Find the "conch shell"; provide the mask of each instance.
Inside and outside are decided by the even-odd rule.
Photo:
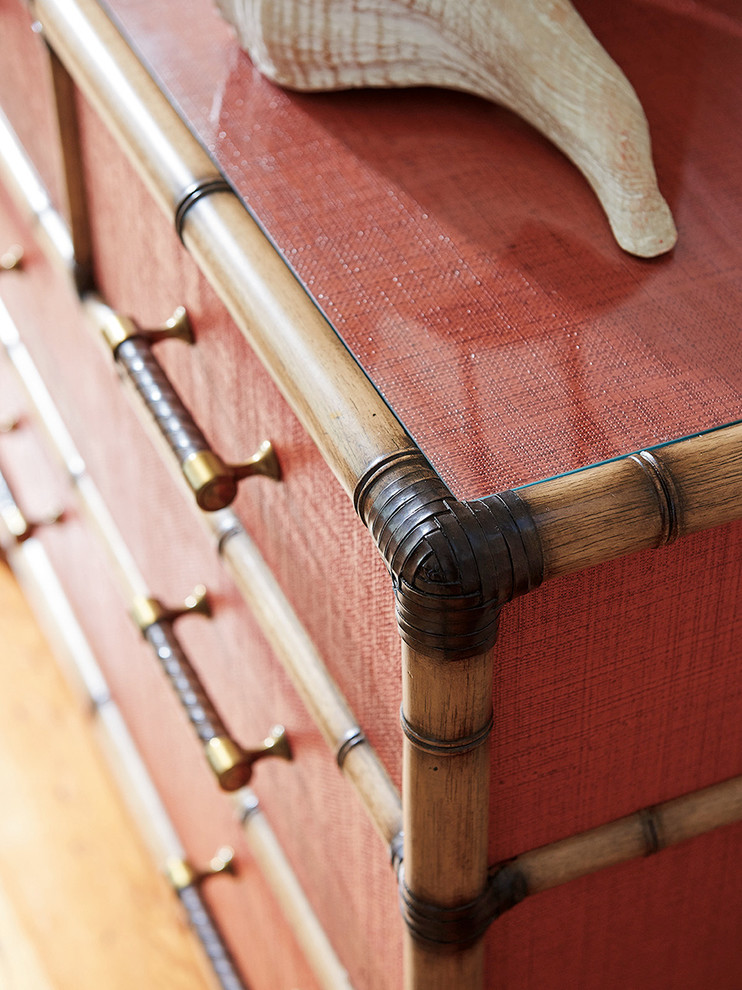
[[[568,0],[215,0],[225,18],[234,25],[240,42],[260,71],[280,86],[302,91],[323,91],[360,87],[437,86],[470,92],[494,101],[517,113],[551,140],[583,173],[602,205],[619,246],[633,254],[648,258],[671,250],[677,237],[672,215],[657,186],[647,120],[635,91]]]

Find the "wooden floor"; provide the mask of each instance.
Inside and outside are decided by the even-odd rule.
[[[185,924],[176,898],[153,864],[118,795],[111,785],[88,719],[63,680],[13,577],[0,559],[0,990],[206,990],[213,987],[198,945]]]

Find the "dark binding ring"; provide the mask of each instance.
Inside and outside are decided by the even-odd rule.
[[[409,890],[404,880],[404,865],[400,866],[398,873],[400,905],[403,918],[413,938],[445,951],[464,947],[473,943],[485,933],[490,924],[508,910],[520,903],[528,894],[527,884],[524,876],[508,862],[490,869],[485,889],[479,897],[467,903],[449,908],[440,907],[420,900]]]
[[[366,738],[362,730],[357,726],[348,730],[344,735],[336,753],[336,759],[339,767],[342,769],[349,752],[356,746],[366,742]]]
[[[229,540],[244,533],[244,529],[238,521],[235,521],[235,523],[224,529],[224,531],[220,533],[217,542],[217,553],[222,557],[225,551],[225,547]]]
[[[461,755],[478,748],[486,742],[491,732],[493,725],[493,718],[474,735],[452,740],[440,740],[419,734],[406,719],[404,712],[400,710],[400,720],[402,729],[406,737],[414,747],[420,751],[436,756],[448,756]]]
[[[640,811],[640,820],[643,838],[645,845],[645,856],[650,856],[661,851],[663,847],[657,827],[657,818],[653,808],[647,808]]]
[[[214,177],[200,180],[187,188],[182,194],[175,209],[174,218],[175,229],[181,242],[183,241],[183,228],[186,215],[190,208],[201,199],[214,193],[225,192],[233,193],[234,191],[228,182],[223,177]]]

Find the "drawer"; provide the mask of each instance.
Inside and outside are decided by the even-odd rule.
[[[207,585],[214,608],[213,619],[186,618],[178,632],[185,649],[235,738],[247,746],[260,742],[274,723],[286,724],[294,755],[291,765],[274,759],[256,767],[253,787],[319,917],[348,969],[362,965],[367,986],[383,986],[384,976],[370,972],[364,946],[396,916],[396,886],[386,851],[374,833],[363,809],[339,771],[334,758],[222,566],[181,477],[167,468],[136,414],[103,346],[95,340],[72,292],[36,250],[24,226],[9,204],[4,213],[6,239],[27,244],[22,271],[9,273],[2,286],[5,300],[72,431],[77,445],[153,593],[169,604],[183,599],[198,582]],[[153,778],[197,863],[215,849],[214,832],[231,835],[235,828],[229,801],[218,794],[196,742],[149,651],[143,648],[127,617],[119,589],[111,590],[119,620],[114,622],[97,589],[112,583],[89,568],[69,565],[81,556],[58,546],[59,536],[52,529],[42,537],[64,580],[69,595],[144,754]],[[249,875],[242,884],[219,881],[206,892],[234,953],[247,973],[279,974],[288,963],[274,935],[278,958],[253,960],[244,932],[257,930],[250,913],[266,898],[255,894]],[[323,851],[331,847],[345,864],[342,870],[330,871]],[[192,808],[209,809],[207,827]],[[254,986],[275,985],[266,977],[256,976]],[[369,888],[365,886],[369,862],[375,863]],[[309,818],[317,824],[311,831],[299,825]],[[246,484],[279,486],[260,478]],[[400,950],[386,938],[387,952]],[[356,934],[348,941],[347,928],[356,926]],[[307,975],[297,985],[314,985]]]
[[[59,151],[59,134],[54,106],[52,81],[48,55],[40,35],[32,30],[34,20],[26,8],[14,0],[3,0],[0,9],[3,43],[3,70],[0,74],[0,100],[4,113],[25,147],[58,209],[66,208],[61,158]]]

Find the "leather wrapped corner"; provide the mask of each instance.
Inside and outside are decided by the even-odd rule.
[[[512,492],[467,503],[457,500],[418,450],[406,450],[383,460],[368,471],[356,489],[355,508],[371,533],[392,575],[399,629],[405,643],[424,654],[454,660],[476,655],[490,648],[495,642],[500,608],[506,602],[540,584],[543,573],[543,561],[537,533],[523,502]]]

